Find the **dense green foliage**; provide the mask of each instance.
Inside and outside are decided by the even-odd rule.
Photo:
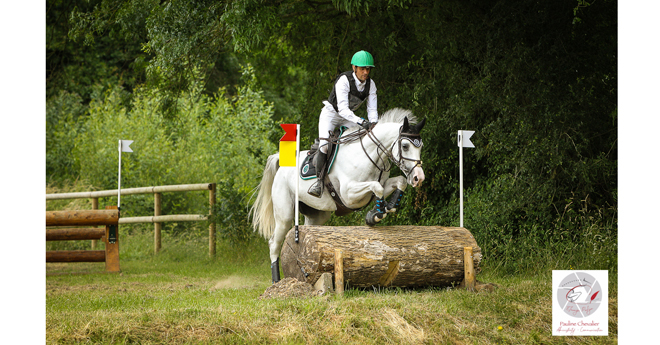
[[[136,186],[173,183],[228,182],[236,195],[225,195],[223,200],[247,202],[248,190],[256,185],[264,158],[275,151],[279,123],[302,123],[304,147],[315,138],[322,99],[326,98],[337,73],[349,69],[350,56],[361,48],[374,54],[376,67],[371,74],[378,87],[379,112],[395,107],[410,108],[420,118],[425,118],[423,161],[427,179],[421,189],[407,191],[402,212],[387,223],[458,226],[458,161],[456,130],[475,130],[475,149],[465,150],[465,226],[474,233],[487,256],[514,270],[541,248],[557,255],[574,250],[589,251],[596,261],[612,269],[616,268],[617,194],[617,2],[609,0],[589,4],[583,1],[425,1],[401,0],[265,1],[257,0],[189,1],[102,0],[87,2],[48,2],[48,34],[47,167],[48,181],[57,185],[66,179],[84,178],[98,188],[114,188],[115,144],[120,134],[136,141],[134,155],[127,155],[125,179]],[[245,204],[224,209],[225,218],[242,214]],[[194,202],[181,199],[168,207],[194,208]],[[331,222],[353,224],[360,221],[360,214]],[[249,63],[248,76],[241,81],[239,65]]]

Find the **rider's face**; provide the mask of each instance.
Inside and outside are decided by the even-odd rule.
[[[368,78],[370,71],[371,68],[369,67],[365,67],[353,66],[353,69],[358,79],[362,82],[363,82]]]

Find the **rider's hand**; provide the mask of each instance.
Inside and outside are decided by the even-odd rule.
[[[363,127],[365,130],[369,130],[371,126],[371,124],[368,120],[364,120],[363,118],[363,120],[359,125]]]

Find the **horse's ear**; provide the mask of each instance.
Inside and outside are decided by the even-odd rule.
[[[425,124],[426,118],[425,118],[415,126],[413,132],[416,133],[420,133]]]
[[[405,118],[404,116],[404,121],[401,132],[404,133],[408,133],[409,131],[409,124],[407,116]]]

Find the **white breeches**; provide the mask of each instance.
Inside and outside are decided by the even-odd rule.
[[[329,135],[329,131],[333,131],[341,126],[351,127],[357,125],[353,122],[343,118],[336,112],[332,106],[325,106],[322,110],[320,115],[319,120],[318,132],[319,138],[327,138]],[[327,140],[320,139],[320,149],[323,153],[327,153]]]

